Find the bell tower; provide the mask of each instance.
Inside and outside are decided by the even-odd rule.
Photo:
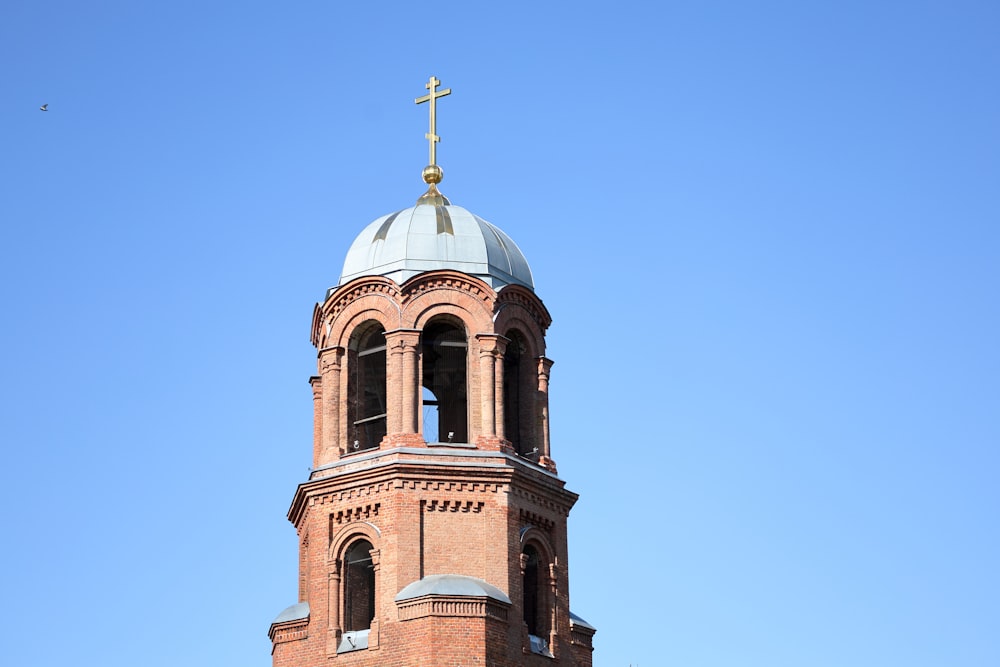
[[[422,171],[427,190],[413,206],[380,217],[363,229],[349,249],[339,281],[314,309],[310,339],[318,351],[318,375],[311,378],[314,404],[313,470],[297,488],[288,515],[299,536],[298,603],[286,608],[269,627],[274,667],[397,665],[401,667],[558,665],[590,667],[594,628],[570,612],[566,518],[577,498],[557,475],[549,438],[549,378],[552,362],[546,355],[545,334],[552,319],[536,293],[528,264],[515,242],[500,229],[448,200],[437,188],[444,174],[436,162],[436,103],[451,92],[432,76],[417,103],[430,103],[430,164]]]

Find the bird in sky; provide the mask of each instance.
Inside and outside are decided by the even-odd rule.
[[[41,107],[39,107],[39,110],[43,111],[47,111],[48,103],[41,105]]]

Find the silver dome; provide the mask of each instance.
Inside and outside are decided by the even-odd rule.
[[[508,284],[519,284],[533,289],[532,275],[526,259],[512,239],[498,228],[459,206],[420,204],[376,219],[357,236],[347,254],[339,282],[339,286],[361,276],[384,275],[399,284],[420,273],[433,270],[452,269],[480,278],[497,290]]]

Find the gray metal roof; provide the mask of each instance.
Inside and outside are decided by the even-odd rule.
[[[572,627],[581,627],[592,630],[596,631],[596,628],[575,614],[571,612],[569,614],[569,619]]]
[[[394,597],[397,602],[429,595],[465,596],[470,597],[489,597],[507,604],[511,604],[510,598],[499,589],[483,580],[471,576],[447,574],[429,575],[405,587]]]
[[[283,610],[273,622],[272,624],[276,624],[281,623],[308,618],[310,611],[308,602],[301,602],[292,605]]]
[[[498,228],[459,206],[422,204],[378,218],[366,227],[356,238],[346,256],[339,286],[359,277],[377,275],[388,277],[399,284],[422,272],[443,269],[457,270],[480,278],[497,290],[508,284],[519,284],[533,289],[533,279],[526,259],[513,240]]]

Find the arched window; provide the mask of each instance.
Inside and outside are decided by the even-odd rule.
[[[424,439],[429,442],[468,442],[467,409],[467,342],[464,330],[447,321],[432,321],[424,330],[422,336],[422,384],[424,389],[422,402],[424,409],[437,406],[437,433],[428,432],[428,424],[425,420],[423,432]]]
[[[372,546],[366,539],[355,541],[345,552],[343,564],[344,610],[343,631],[348,632],[356,632],[370,629],[375,612],[375,573],[371,554]]]
[[[518,453],[528,456],[534,454],[535,440],[533,433],[534,421],[531,417],[534,398],[532,387],[531,359],[523,336],[518,331],[510,331],[505,335],[509,340],[504,353],[503,388],[504,414],[504,435]]]
[[[546,584],[548,580],[548,563],[542,552],[532,544],[526,544],[522,550],[523,589],[522,605],[523,619],[528,631],[531,652],[552,657],[549,646],[550,630],[552,616],[549,610],[554,601],[550,600]]]
[[[540,578],[539,574],[540,560],[538,552],[533,546],[529,545],[524,548],[524,553],[523,610],[524,621],[527,626],[530,635],[540,636],[541,632],[539,623],[540,619],[539,601],[541,597],[539,593]]]
[[[375,325],[364,330],[357,339],[356,347],[352,351],[355,371],[350,379],[349,392],[349,403],[351,430],[348,446],[348,452],[378,447],[387,430],[386,423],[386,344],[383,327]]]

